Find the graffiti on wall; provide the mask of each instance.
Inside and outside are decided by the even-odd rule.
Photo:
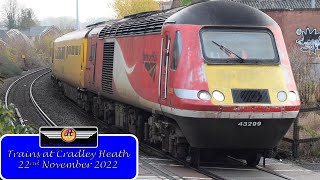
[[[300,28],[296,30],[296,34],[299,36],[301,36],[301,38],[296,40],[296,43],[301,46],[301,50],[304,52],[308,52],[310,53],[317,54],[317,51],[320,50],[320,33],[316,30],[318,29],[313,29],[312,32],[308,26],[305,31],[301,29]]]

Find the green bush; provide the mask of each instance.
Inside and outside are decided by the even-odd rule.
[[[312,137],[313,138],[320,138],[320,136],[319,132],[315,130],[305,126],[301,125],[298,126],[300,130],[306,133]]]
[[[10,52],[6,50],[2,50],[1,52],[0,50],[0,77],[7,78],[19,75],[20,73],[21,75],[22,70],[13,60]]]
[[[192,0],[180,0],[180,1],[182,5],[183,6],[187,6],[191,4],[192,2]]]
[[[5,106],[1,101],[0,103],[0,136],[2,136],[6,134],[34,134],[35,132],[35,131],[32,127],[25,125],[27,126],[22,126],[18,121],[16,117],[16,114],[15,109],[13,105],[10,105],[7,109]]]

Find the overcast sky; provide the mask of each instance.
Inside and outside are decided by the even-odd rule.
[[[76,0],[17,0],[20,8],[32,8],[34,11],[37,18],[41,20],[47,17],[52,17],[67,16],[76,17]],[[91,18],[96,18],[103,17],[110,18],[115,17],[115,11],[109,6],[114,0],[79,0],[79,16],[81,23]],[[6,0],[0,0],[0,4],[1,12],[4,2],[5,4]]]

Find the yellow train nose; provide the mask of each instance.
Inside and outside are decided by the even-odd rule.
[[[213,93],[212,103],[219,105],[237,105],[235,104],[247,105],[245,104],[252,105],[256,104],[285,105],[289,99],[287,98],[283,101],[279,100],[278,95],[279,92],[284,92],[287,94],[289,93],[287,88],[282,70],[280,65],[211,65],[205,64],[205,72],[207,77],[209,89],[210,92]],[[221,100],[220,96],[224,96],[224,101]]]

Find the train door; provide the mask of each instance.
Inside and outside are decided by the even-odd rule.
[[[160,78],[159,97],[159,103],[161,104],[168,105],[168,85],[170,81],[169,71],[169,66],[171,46],[171,40],[169,32],[165,32],[164,35],[162,42],[162,54],[160,62]]]
[[[92,40],[88,43],[89,45],[89,51],[88,49],[89,55],[90,68],[89,71],[89,82],[92,86],[93,85],[95,84],[96,76],[95,78],[96,70],[96,60],[97,56],[96,58],[97,52],[97,36],[95,35],[90,38]]]

